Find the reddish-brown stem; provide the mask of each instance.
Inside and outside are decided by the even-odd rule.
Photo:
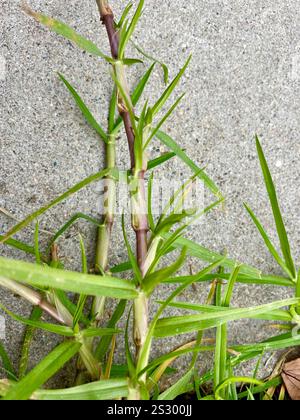
[[[129,112],[125,111],[120,113],[121,116],[123,120],[127,138],[130,156],[131,165],[131,169],[134,170],[135,166],[134,143],[135,139],[135,137],[134,132],[132,126],[130,117]]]
[[[136,248],[137,260],[142,276],[145,277],[145,266],[148,250],[148,240],[147,235],[149,231],[145,189],[145,168],[137,168],[135,156],[135,135],[132,124],[131,113],[134,114],[134,110],[130,100],[130,96],[122,63],[116,63],[114,67],[117,77],[127,97],[127,101],[118,93],[118,110],[123,120],[127,138],[130,156],[132,176],[132,186],[134,190],[132,196],[132,225],[136,235]],[[134,338],[136,349],[136,358],[138,363],[141,355],[141,350],[146,342],[148,327],[148,300],[141,287],[138,298],[134,302]],[[108,4],[108,0],[96,0],[98,5],[102,21],[106,28],[113,58],[118,59],[119,41],[119,36],[115,27],[113,13]],[[146,359],[142,365],[142,369],[147,363]],[[140,380],[146,381],[145,374]],[[129,105],[132,109],[127,109]],[[136,395],[140,395],[138,390]]]
[[[115,31],[114,17],[113,13],[106,0],[96,0],[99,10],[101,18],[102,23],[105,25],[107,31],[108,37],[110,44],[112,57],[115,59],[119,58],[118,57],[119,43],[119,36],[116,30]]]
[[[101,20],[106,27],[111,49],[112,57],[116,59],[118,58],[119,41],[119,36],[114,23],[114,16],[107,0],[96,0],[100,12]],[[139,221],[138,225],[133,224],[133,227],[136,233],[137,253],[137,259],[142,272],[143,265],[147,255],[148,243],[147,239],[148,227],[148,220],[146,214],[139,214]],[[121,98],[119,98],[119,111],[124,123],[128,144],[132,171],[134,172],[135,168],[135,157],[134,150],[135,136],[131,121],[130,115],[126,107],[123,103]],[[140,192],[142,201],[145,201],[144,171],[141,171],[138,175]]]

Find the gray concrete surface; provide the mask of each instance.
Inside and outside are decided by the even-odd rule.
[[[254,265],[266,272],[280,273],[244,210],[242,203],[246,200],[259,215],[275,239],[275,230],[257,159],[253,139],[255,132],[260,135],[276,182],[295,257],[299,264],[299,177],[300,35],[299,26],[300,12],[298,1],[267,0],[263,2],[254,0],[216,1],[192,0],[185,2],[177,0],[162,2],[147,0],[144,14],[135,37],[143,47],[168,65],[173,76],[189,53],[193,52],[193,60],[179,89],[189,93],[165,128],[199,164],[207,167],[207,171],[219,185],[227,198],[226,209],[212,212],[199,227],[189,233],[190,237],[217,251],[227,250],[230,256]],[[104,124],[111,82],[106,64],[78,50],[69,43],[46,30],[22,13],[16,0],[2,0],[0,6],[0,90],[1,94],[0,145],[0,205],[20,219],[58,194],[103,166],[103,149],[94,133],[83,120],[55,73],[60,70],[76,86],[99,120]],[[100,25],[95,2],[75,0],[66,2],[31,0],[30,5],[35,9],[65,21],[107,50],[106,33]],[[79,210],[96,216],[96,203],[99,198],[92,187],[81,192],[40,219],[43,229],[55,230],[71,215]],[[60,243],[67,267],[79,269],[77,231],[84,235],[91,260],[94,252],[95,230],[81,222],[72,231],[70,236]],[[235,305],[253,305],[286,297],[289,293],[283,289],[240,285],[235,289],[234,300]],[[243,321],[230,326],[230,339],[234,342],[252,342],[270,334],[264,323]],[[17,361],[22,328],[8,319],[6,342],[12,357]],[[49,349],[55,344],[52,337],[39,333],[36,339],[32,363],[40,359],[45,345]],[[18,313],[27,314],[29,309],[21,300],[1,291],[1,301]],[[161,72],[158,67],[146,92],[150,99],[156,98],[163,87]],[[114,234],[111,263],[124,261],[125,254],[120,245],[120,228]],[[178,161],[173,161],[164,166],[163,173],[178,177],[186,168]],[[123,136],[119,142],[119,167],[127,168],[128,157],[126,141]],[[198,293],[186,293],[185,299],[203,302],[208,288],[198,286]],[[0,214],[0,232],[6,231],[14,222]],[[0,245],[1,255],[17,258],[25,256]],[[28,229],[17,236],[28,241],[32,241],[32,231]],[[144,69],[131,70],[131,80],[135,81]],[[115,11],[119,13],[123,2],[115,1]],[[152,150],[156,153],[165,150],[157,143]],[[160,289],[159,297],[166,297],[166,287]],[[175,346],[174,340],[168,340],[165,348]],[[162,346],[159,341],[155,346],[157,354]],[[199,268],[199,262],[193,261],[194,269]]]

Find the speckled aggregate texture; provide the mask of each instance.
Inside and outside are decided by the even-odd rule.
[[[276,242],[276,233],[255,150],[254,133],[260,136],[275,180],[294,255],[299,264],[300,243],[299,204],[300,57],[299,6],[298,1],[258,0],[211,1],[191,0],[183,2],[179,0],[165,1],[146,0],[145,10],[136,33],[136,40],[147,51],[167,64],[173,77],[192,51],[193,59],[177,92],[186,91],[186,96],[165,128],[187,152],[199,166],[203,166],[219,186],[227,199],[226,207],[212,212],[188,236],[219,253],[226,249],[230,256],[270,273],[281,274],[243,208],[243,201],[248,201]],[[74,84],[102,125],[106,123],[107,107],[112,84],[108,66],[102,61],[79,50],[70,43],[43,28],[22,12],[17,0],[2,0],[0,6],[0,94],[1,107],[0,130],[0,205],[19,220],[79,181],[103,167],[103,148],[96,135],[85,122],[57,76],[59,70]],[[31,7],[66,22],[99,45],[103,51],[109,51],[105,30],[100,24],[95,1],[30,0]],[[79,211],[95,216],[101,196],[94,186],[90,186],[47,213],[41,220],[42,229],[54,231],[73,214]],[[78,231],[84,236],[91,264],[94,252],[95,228],[84,222],[77,224],[61,242],[61,253],[68,268],[80,269]],[[243,306],[257,305],[290,296],[288,289],[239,285],[235,288],[233,304]],[[266,322],[242,321],[230,325],[230,342],[244,343],[264,339],[271,330],[264,328]],[[6,343],[13,358],[17,362],[23,330],[16,322],[6,320]],[[36,335],[32,360],[33,364],[58,341],[51,336],[40,332]],[[112,265],[126,260],[119,220],[114,231],[111,260]],[[20,314],[28,314],[30,308],[18,298],[0,290],[1,302]],[[152,101],[157,98],[163,88],[162,72],[158,65],[145,94]],[[159,170],[161,174],[174,178],[190,174],[179,160],[172,160]],[[120,168],[127,169],[129,160],[126,141],[123,134],[118,141],[118,158]],[[209,288],[207,284],[185,293],[183,299],[203,303]],[[0,244],[0,255],[19,259],[25,256]],[[0,213],[0,231],[5,232],[15,222]],[[129,70],[131,86],[145,70],[140,66]],[[32,243],[33,229],[26,229],[16,237]],[[184,336],[163,345],[165,351],[187,340]],[[116,0],[111,3],[118,17],[125,3]],[[153,156],[167,150],[156,141],[152,146]],[[157,294],[161,298],[168,296],[168,288],[164,285]],[[154,342],[154,350],[157,355],[162,347],[161,342]],[[200,266],[198,261],[191,260],[195,272]],[[117,356],[122,359],[122,342]],[[184,367],[186,359],[182,359],[180,366]],[[212,198],[206,193],[207,202]],[[65,382],[65,374],[60,384]]]

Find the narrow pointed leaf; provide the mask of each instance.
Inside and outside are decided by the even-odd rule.
[[[60,21],[36,12],[31,9],[27,6],[23,6],[23,10],[30,16],[36,20],[43,25],[47,27],[52,31],[56,33],[73,42],[80,48],[87,52],[91,54],[102,58],[111,63],[113,60],[109,57],[102,53],[99,49],[94,43],[80,35],[73,29],[66,24]]]
[[[39,388],[57,372],[73,357],[77,354],[82,344],[70,341],[67,341],[58,346],[39,363],[28,375],[15,385],[13,385],[4,398],[4,400],[26,400],[30,398],[34,392]]]
[[[254,213],[247,204],[244,204],[244,205],[246,209],[253,221],[261,235],[269,251],[274,258],[281,267],[288,275],[291,279],[293,279],[293,275],[287,267],[285,263],[278,253],[275,247],[271,241],[268,235],[264,229],[262,225]]]
[[[159,60],[158,60],[144,51],[141,47],[136,44],[135,42],[131,41],[132,45],[146,58],[154,62],[154,64],[156,63],[161,66],[162,69],[164,74],[164,83],[167,84],[169,79],[169,70],[166,64],[165,64]]]
[[[129,13],[133,6],[132,2],[131,4],[130,2],[125,8],[123,13],[119,21],[116,26],[119,28],[121,28]]]
[[[57,390],[39,390],[34,393],[33,398],[37,400],[48,400],[53,401],[57,400],[68,401],[105,400],[116,400],[128,397],[128,382],[127,377],[123,379],[117,379],[103,380],[72,388]]]
[[[176,154],[192,171],[198,175],[198,178],[200,178],[211,192],[221,199],[224,198],[218,187],[216,185],[203,170],[202,170],[193,162],[176,142],[168,135],[162,131],[159,130],[156,134],[156,138],[162,142],[166,146]]]
[[[175,317],[171,317],[159,320],[156,326],[154,334],[157,337],[165,337],[213,328],[227,322],[231,322],[239,319],[248,318],[259,315],[263,313],[298,303],[300,299],[289,299],[255,307],[246,308],[230,309],[226,312],[222,311],[218,313],[210,313],[195,315],[190,315]]]
[[[129,66],[131,66],[135,64],[143,64],[143,61],[139,59],[135,58],[124,58],[122,61],[123,64]]]
[[[139,19],[142,13],[142,11],[144,4],[144,0],[140,0],[140,1],[130,24],[127,30],[125,35],[121,38],[119,49],[119,59],[123,59],[124,54],[126,46],[132,35],[135,29]]]
[[[202,246],[191,240],[184,238],[178,238],[174,244],[176,247],[186,247],[189,255],[195,257],[199,258],[201,260],[208,262],[213,262],[222,258],[222,255],[212,251]],[[241,268],[240,273],[251,276],[259,277],[261,273],[258,269],[243,264]],[[233,270],[236,264],[236,261],[226,258],[225,257],[223,264],[224,267]],[[168,234],[162,236],[167,237],[170,235]]]
[[[81,219],[89,222],[98,227],[100,227],[101,223],[97,220],[89,216],[82,213],[77,213],[69,219],[57,232],[50,241],[47,247],[47,252],[50,252],[51,246],[76,222]]]
[[[28,367],[30,353],[30,349],[36,328],[28,325],[25,332],[22,347],[20,360],[19,367],[19,379],[22,379],[26,374]],[[39,321],[41,317],[43,312],[41,308],[37,307],[34,307],[31,313],[30,318],[31,321]]]
[[[159,157],[149,161],[148,164],[148,170],[151,170],[159,166],[176,156],[176,154],[172,152],[168,153],[165,153],[160,156]]]
[[[186,386],[189,384],[192,378],[194,373],[194,369],[191,369],[176,383],[167,389],[166,391],[159,395],[158,400],[173,400],[178,396],[184,393],[185,393]]]
[[[36,320],[28,319],[22,317],[15,314],[6,308],[1,304],[0,305],[0,309],[1,309],[5,312],[13,319],[23,324],[28,326],[46,331],[59,335],[67,337],[73,337],[74,334],[72,329],[68,327],[52,324],[47,323]]]
[[[34,256],[35,254],[35,250],[34,246],[31,246],[21,241],[10,238],[11,239],[6,240],[5,243],[6,245]],[[45,262],[47,262],[47,258],[45,256],[41,255],[42,260]],[[2,235],[0,235],[0,244],[5,237]]]
[[[164,281],[181,268],[181,267],[184,263],[186,259],[186,249],[183,249],[181,254],[177,261],[169,266],[165,268],[159,270],[146,276],[143,281],[143,290],[149,295],[151,294],[157,285]]]
[[[100,337],[109,336],[113,336],[113,335],[121,333],[121,330],[116,329],[112,328],[94,328],[92,327],[85,330],[81,331],[81,335],[86,338]]]
[[[168,306],[180,309],[196,311],[206,313],[228,311],[228,308],[223,307],[219,306],[205,305],[192,304],[187,302],[172,302]],[[267,311],[269,312],[259,314],[259,315],[250,316],[250,319],[272,320],[272,321],[276,320],[286,322],[291,322],[293,318],[289,311],[277,309],[278,310]],[[158,301],[159,304],[163,304],[163,301]],[[232,308],[230,309],[234,311],[236,309]]]
[[[16,380],[17,378],[16,374],[9,356],[2,342],[0,340],[0,360],[2,361],[2,365],[3,367],[0,371],[4,370],[4,373],[7,378],[11,380]]]
[[[222,306],[227,307],[229,307],[232,296],[234,286],[237,280],[237,278],[241,268],[241,266],[240,266],[235,267],[235,268],[230,276],[224,295],[224,298]]]
[[[144,146],[144,148],[146,148],[154,137],[155,137],[157,133],[164,124],[173,113],[185,95],[185,93],[181,95],[171,107],[157,125],[152,131]]]
[[[103,296],[115,298],[126,299],[136,298],[138,294],[133,284],[126,280],[116,278],[108,276],[101,276],[85,274],[40,266],[25,262],[12,260],[0,257],[0,270],[4,276],[19,282],[43,288],[51,288],[68,291],[76,293],[97,296]]]
[[[232,377],[225,380],[220,384],[219,385],[215,391],[215,396],[216,400],[223,400],[222,395],[222,391],[227,387],[233,383],[247,383],[255,385],[262,386],[263,382],[252,378],[246,377]]]
[[[1,238],[0,243],[6,242],[9,238],[17,233],[17,232],[26,227],[33,221],[37,218],[56,205],[65,200],[91,183],[99,180],[103,178],[108,175],[110,171],[107,169],[92,175],[88,177],[74,186],[58,197],[52,201],[47,205],[34,212],[19,223],[10,230]]]
[[[140,355],[137,367],[137,370],[140,374],[141,368],[139,367],[143,366],[145,360],[148,360],[148,355],[152,340],[155,335],[156,328],[159,318],[171,302],[178,296],[193,283],[193,280],[186,282],[178,287],[161,306],[157,312],[150,325],[148,331],[146,339]],[[205,275],[211,272],[222,264],[223,258],[219,261],[215,262],[202,270],[201,271],[201,275]]]
[[[127,304],[126,300],[121,300],[118,304],[114,312],[107,325],[107,328],[110,328],[114,329],[124,313]],[[102,362],[105,356],[108,351],[111,341],[111,337],[109,336],[104,336],[100,341],[96,349],[95,353],[95,357],[101,362]]]
[[[191,60],[192,56],[189,56],[189,57],[182,69],[181,69],[177,75],[170,84],[159,99],[155,104],[152,109],[153,116],[157,114],[161,109],[169,98],[172,93],[178,84],[181,78],[185,72]]]
[[[296,272],[294,262],[292,256],[289,242],[283,219],[277,197],[276,191],[271,174],[258,137],[256,137],[256,144],[260,162],[266,186],[271,204],[276,225],[278,235],[280,242],[283,255],[287,266],[295,279],[296,277]]]
[[[106,143],[108,143],[108,138],[105,132],[101,126],[98,123],[84,102],[75,89],[66,79],[63,75],[59,73],[58,75],[65,85],[73,97],[76,103],[84,116],[86,120],[89,124],[98,134],[102,140]]]

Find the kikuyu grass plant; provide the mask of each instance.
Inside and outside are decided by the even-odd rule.
[[[280,375],[266,380],[258,380],[257,373],[263,353],[295,347],[300,344],[298,329],[300,313],[300,281],[291,252],[273,181],[259,139],[256,139],[257,150],[274,217],[281,249],[280,253],[249,205],[245,207],[271,254],[282,270],[282,276],[265,275],[257,268],[242,264],[207,249],[184,237],[187,227],[200,217],[222,203],[224,199],[219,189],[203,170],[196,165],[173,139],[163,131],[163,126],[184,96],[178,98],[165,114],[160,114],[183,76],[190,61],[190,56],[170,84],[168,67],[148,55],[133,41],[132,37],[143,10],[144,0],[140,1],[132,14],[132,3],[126,7],[119,21],[115,19],[107,0],[96,0],[102,22],[106,30],[111,50],[109,54],[105,54],[93,43],[80,35],[64,23],[34,11],[28,5],[23,5],[23,10],[41,24],[72,42],[80,48],[106,62],[112,77],[113,91],[110,102],[107,128],[100,125],[76,90],[62,73],[58,76],[75,101],[83,116],[98,135],[105,148],[106,168],[90,176],[26,218],[0,237],[2,243],[34,256],[36,263],[0,257],[0,286],[20,296],[34,306],[29,320],[12,312],[1,304],[2,311],[26,326],[19,367],[15,369],[4,346],[0,342],[0,355],[3,367],[0,394],[3,400],[95,400],[115,399],[172,400],[182,394],[194,392],[198,399],[253,399],[257,395],[270,397],[269,391],[281,383]],[[104,212],[100,220],[78,212],[52,236],[46,249],[41,251],[39,220],[44,213],[90,184],[101,180],[105,181]],[[79,218],[92,223],[98,231],[94,267],[88,267],[84,240],[80,237],[82,272],[66,271],[58,254],[58,241]],[[194,175],[172,197],[158,219],[152,212],[153,175],[155,168],[176,156],[184,162]],[[110,246],[115,217],[116,190],[121,176],[126,178],[129,185],[131,204],[131,223],[136,237],[135,252],[129,239],[124,215],[122,221],[124,244],[129,260],[115,267],[110,264]],[[232,294],[236,283],[270,285],[291,288],[296,297],[259,306],[244,308],[231,307]],[[227,341],[227,324],[244,318],[270,321],[284,332],[265,341],[248,345],[235,345]],[[62,337],[62,342],[29,372],[28,366],[33,336],[40,329]],[[177,212],[191,185],[198,177],[217,198],[208,207]],[[156,64],[162,66],[166,88],[153,106],[145,99],[138,114],[136,110]],[[48,389],[42,386],[76,356],[76,382],[68,389]],[[151,348],[152,340],[187,334],[195,334],[195,338],[170,352],[153,359]],[[212,284],[206,302],[197,304],[175,300],[181,293],[197,282]],[[166,390],[160,387],[162,377],[173,372],[171,365],[177,359],[190,353],[191,357],[189,365]],[[123,124],[128,144],[130,165],[126,173],[117,169],[118,137]],[[177,285],[165,300],[158,302],[160,309],[149,319],[149,301],[155,290],[163,284]],[[127,67],[150,61],[150,65],[131,93],[128,88]],[[184,276],[178,274],[191,255],[208,265],[197,274]],[[214,363],[211,369],[202,375],[198,374],[197,362],[199,354],[214,353]],[[155,137],[171,151],[149,161],[149,146]],[[235,376],[241,364],[258,358],[254,376],[245,378]],[[15,235],[33,223],[35,224],[33,246],[15,239]],[[124,365],[117,365],[114,361],[116,339],[125,341]],[[107,322],[107,298],[114,299],[116,305],[113,314]],[[203,331],[216,329],[216,338],[214,342],[203,339]],[[164,316],[165,310],[171,307],[183,310],[182,316]],[[129,42],[142,58],[129,58],[126,53]],[[119,321],[126,316],[127,320],[124,330],[118,329]],[[174,254],[175,263],[167,265],[165,257]],[[147,193],[145,177],[147,170],[150,174]],[[248,383],[248,388],[241,390],[239,383]],[[54,321],[45,322],[45,314]],[[132,341],[136,350],[132,355]]]

